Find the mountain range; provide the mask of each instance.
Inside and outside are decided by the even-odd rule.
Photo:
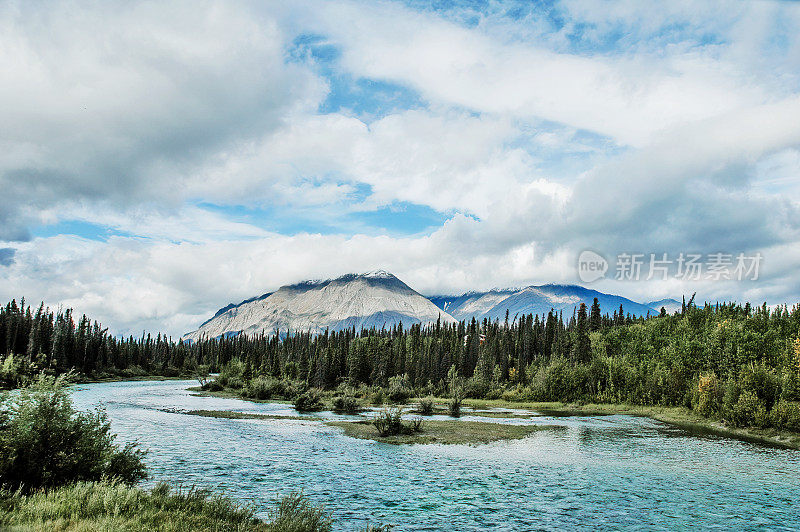
[[[636,316],[659,313],[662,306],[670,313],[680,309],[681,303],[670,298],[642,304],[623,297],[604,293],[575,285],[560,285],[552,284],[466,293],[455,296],[444,295],[424,297],[388,271],[378,270],[360,274],[349,274],[333,279],[303,282],[282,287],[278,290],[223,307],[196,330],[186,334],[183,339],[191,341],[243,333],[247,335],[300,332],[320,333],[331,330],[392,327],[402,322],[404,326],[420,323],[427,324],[440,320],[444,323],[475,319],[505,320],[507,311],[510,319],[521,314],[545,314],[552,309],[563,313],[567,319],[582,302],[590,306],[597,297],[602,312],[610,314],[622,307],[625,312]]]

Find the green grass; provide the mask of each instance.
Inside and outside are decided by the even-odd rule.
[[[292,404],[292,401],[280,399],[260,399],[244,397],[240,390],[236,390],[229,388],[217,391],[202,390],[199,386],[187,388],[187,391],[193,392],[192,395],[200,397],[232,398],[257,403]]]
[[[502,440],[519,439],[544,428],[540,426],[526,425],[512,425],[487,422],[467,421],[440,421],[424,420],[421,432],[406,433],[390,436],[380,436],[372,421],[368,420],[361,421],[327,421],[326,425],[342,428],[347,436],[393,444],[436,443],[445,444],[479,444]]]
[[[205,417],[228,419],[248,419],[271,420],[320,420],[321,418],[309,416],[286,416],[267,414],[248,413],[232,411],[208,410],[193,410],[182,412],[183,414]]]
[[[287,496],[277,502],[266,522],[255,517],[253,508],[240,505],[228,497],[198,489],[171,490],[166,484],[161,484],[149,491],[116,483],[98,482],[83,482],[48,491],[40,491],[27,496],[7,492],[0,494],[0,529],[12,531],[115,531],[146,532],[221,531],[326,532],[331,530],[331,517],[320,507],[313,506],[308,500],[296,493]]]

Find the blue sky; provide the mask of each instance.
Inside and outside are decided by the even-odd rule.
[[[176,335],[194,327],[218,307],[304,279],[385,267],[422,293],[454,293],[497,286],[577,281],[575,262],[580,251],[589,248],[612,257],[622,252],[665,253],[726,251],[764,254],[762,278],[748,283],[669,280],[627,283],[606,279],[591,287],[644,301],[698,292],[702,298],[794,303],[800,296],[800,7],[794,2],[680,1],[655,6],[636,1],[344,2],[236,3],[205,0],[156,4],[76,4],[8,2],[0,8],[0,65],[7,74],[0,83],[0,185],[0,296],[42,300],[92,314],[117,331],[163,330]]]

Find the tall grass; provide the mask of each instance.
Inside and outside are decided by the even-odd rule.
[[[331,517],[320,507],[315,506],[299,494],[293,493],[278,501],[267,522],[257,519],[252,508],[240,505],[228,497],[196,488],[172,490],[167,484],[159,484],[150,492],[116,482],[81,482],[66,487],[24,495],[20,493],[0,492],[0,529],[41,530],[108,530],[181,532],[198,530],[223,531],[326,532],[331,531]]]

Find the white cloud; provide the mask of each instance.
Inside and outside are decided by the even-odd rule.
[[[768,96],[760,81],[715,55],[692,50],[679,49],[667,54],[644,54],[633,57],[615,54],[586,56],[555,52],[542,45],[500,41],[479,29],[469,29],[433,16],[388,4],[337,3],[319,5],[319,27],[343,47],[342,65],[356,75],[396,81],[413,87],[434,102],[465,107],[483,112],[542,118],[607,135],[623,145],[644,146],[656,133],[678,124],[714,116],[765,101]]]
[[[254,135],[261,135],[279,128],[293,112],[315,109],[326,86],[304,67],[284,62],[285,36],[274,20],[243,8],[212,1],[169,4],[96,3],[76,6],[55,2],[5,2],[0,7],[0,69],[4,72],[0,86],[0,147],[0,182],[6,198],[0,206],[0,237],[24,238],[21,228],[34,209],[47,209],[70,199],[106,202],[123,208],[143,201],[177,205],[193,194],[194,177],[208,157]]]
[[[576,282],[574,258],[587,246],[611,255],[621,251],[762,251],[766,257],[760,283],[599,283],[596,287],[643,300],[697,291],[705,298],[738,296],[778,303],[800,297],[800,208],[797,183],[800,147],[797,36],[786,30],[799,24],[798,9],[770,3],[671,3],[657,8],[634,1],[604,5],[576,0],[559,5],[566,24],[555,30],[542,20],[510,21],[488,12],[472,27],[389,3],[310,3],[255,5],[205,1],[170,4],[89,4],[78,10],[61,4],[5,3],[0,8],[0,153],[0,299],[25,295],[29,300],[68,305],[97,318],[117,332],[167,331],[176,336],[193,328],[216,308],[296,281],[382,267],[392,271],[426,294],[545,282]],[[298,34],[319,32],[342,50],[331,66],[341,74],[390,80],[418,91],[426,105],[392,112],[366,122],[347,114],[317,112],[331,86],[311,64],[286,62],[287,48]],[[357,222],[337,225],[349,213],[405,201],[449,213],[449,219],[432,234],[407,237],[367,236]],[[277,234],[202,204],[281,209],[321,224],[329,220],[345,234]],[[63,235],[20,242],[30,222],[52,223],[78,219],[128,234],[98,241]],[[621,48],[604,49],[615,32],[623,34]]]

